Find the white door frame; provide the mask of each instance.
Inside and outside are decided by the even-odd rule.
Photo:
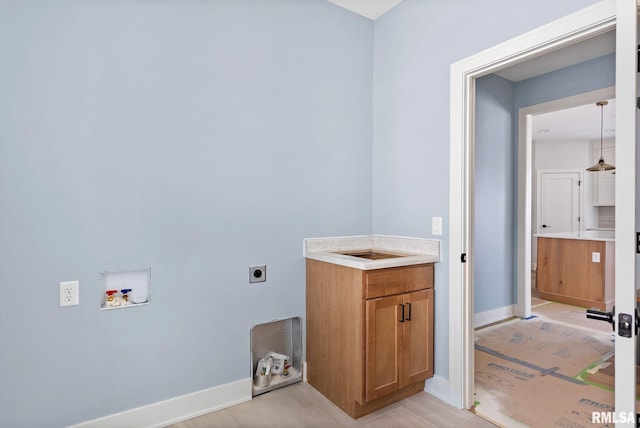
[[[473,315],[473,254],[468,252],[473,248],[473,175],[475,79],[504,68],[615,29],[618,3],[633,3],[635,8],[636,0],[606,0],[456,63],[451,65],[450,142],[449,279],[449,374],[450,402],[461,408],[470,408],[474,402]],[[531,190],[531,178],[528,183],[519,183],[519,207],[523,204],[530,210],[530,198],[525,198],[527,188]],[[518,231],[518,243],[530,241],[530,229]],[[635,219],[619,219],[619,208],[616,212],[616,225],[634,223],[630,230],[635,229]],[[526,162],[531,156],[531,152],[519,153],[519,166],[526,167]],[[626,169],[635,159],[635,155],[626,159],[624,165]],[[617,371],[616,382],[623,375],[624,371]],[[630,171],[635,178],[635,163]],[[616,277],[620,263],[616,259]],[[625,98],[635,97],[635,90]],[[462,254],[466,254],[467,263],[463,262]],[[617,134],[619,139],[621,129],[617,126]],[[633,270],[635,260],[628,266]],[[625,242],[627,248],[631,235]],[[623,297],[616,292],[616,299]],[[616,188],[617,196],[622,189]],[[627,171],[624,178],[629,179]]]
[[[533,148],[532,122],[534,115],[567,109],[615,97],[615,87],[609,87],[521,108],[518,113],[518,152],[521,157],[518,167],[519,198],[517,216],[517,230],[525,233],[532,230],[531,208],[530,201],[532,200],[531,187],[525,188],[526,183],[532,183],[533,160],[532,152]],[[531,316],[531,268],[532,264],[531,243],[531,234],[529,233],[525,236],[520,234],[518,239],[517,288],[517,301],[514,310],[514,315],[525,318]],[[584,200],[583,194],[581,207]]]
[[[620,331],[618,320],[618,314],[629,314],[633,324],[635,320],[636,297],[636,164],[637,115],[636,110],[637,86],[637,51],[638,12],[636,0],[617,0],[616,61],[616,183],[615,196],[616,206],[615,223],[616,227],[615,256],[615,285],[616,332]],[[631,358],[620,358],[620,356],[635,355],[636,338],[633,331],[630,338],[622,337],[618,333],[615,342],[616,365],[615,376],[615,402],[616,414],[623,413],[633,417],[624,426],[635,427],[636,379],[636,362]],[[624,425],[617,422],[616,427]]]

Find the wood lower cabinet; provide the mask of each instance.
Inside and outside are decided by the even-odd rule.
[[[537,264],[536,279],[541,298],[589,308],[594,307],[603,310],[611,310],[614,302],[615,264],[615,243],[611,241],[602,241],[538,237],[537,244]],[[599,261],[594,261],[594,257],[599,257]]]
[[[432,351],[433,333],[433,289],[366,300],[366,322],[365,383],[366,387],[365,400],[370,401],[401,389],[414,383],[422,381],[433,375]]]
[[[355,419],[424,389],[424,380],[433,375],[433,279],[434,269],[433,264],[418,265],[365,271],[324,262],[307,259],[307,377],[310,384]]]

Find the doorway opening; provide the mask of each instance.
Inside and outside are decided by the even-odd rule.
[[[528,316],[477,329],[475,333],[475,409],[477,414],[506,426],[512,426],[517,423],[549,425],[560,419],[580,425],[591,412],[581,398],[613,406],[613,377],[610,370],[613,347],[610,325],[585,319],[586,309],[592,305],[578,300],[583,294],[590,299],[592,291],[576,290],[573,297],[555,296],[549,289],[542,300],[536,288],[536,241],[538,235],[554,236],[553,242],[570,237],[572,242],[586,235],[600,233],[594,230],[601,226],[594,204],[592,175],[584,169],[593,163],[592,147],[598,135],[586,132],[585,125],[591,119],[590,112],[583,112],[574,119],[581,132],[572,131],[568,116],[585,101],[590,105],[604,96],[613,95],[614,87],[527,107],[521,125],[531,127],[521,134],[530,137],[520,145],[532,153],[526,169],[520,173],[536,177],[531,182],[528,219],[520,218],[516,221],[531,223],[532,260],[526,262],[533,268],[528,274],[530,283],[529,306],[524,309]],[[487,291],[488,276],[474,275],[476,291]],[[482,159],[482,132],[476,142],[476,149]],[[479,218],[475,218],[478,228],[488,227]],[[481,194],[484,183],[482,179],[476,181]],[[602,250],[602,265],[609,259]],[[545,130],[542,137],[538,137],[540,128]],[[503,317],[498,317],[489,321],[503,321]],[[601,242],[594,245],[614,245]],[[483,272],[477,266],[474,273]],[[594,269],[601,267],[599,263],[593,265]],[[558,120],[550,130],[554,118]],[[576,271],[567,265],[567,271]],[[543,413],[548,420],[540,419]]]
[[[636,157],[636,103],[637,3],[630,0],[605,0],[531,32],[453,64],[451,68],[451,120],[450,173],[449,296],[449,402],[464,408],[473,406],[473,325],[474,303],[473,274],[474,254],[469,252],[473,248],[474,150],[474,103],[476,79],[506,68],[582,42],[611,31],[616,30],[616,99],[618,106],[616,121],[618,140],[616,159],[618,188],[615,193],[626,196],[624,200],[619,199],[616,214],[616,227],[620,233],[615,245],[621,250],[616,253],[616,275],[626,280],[616,282],[615,297],[617,310],[627,315],[635,311],[635,252],[623,251],[635,247]],[[635,341],[617,338],[615,345],[621,370],[616,371],[616,409],[631,412],[635,407],[635,377],[627,374],[635,372]],[[530,182],[518,182],[518,210],[530,210],[525,197]],[[523,239],[526,243],[525,252],[530,252],[530,228],[517,230],[519,249]],[[518,253],[518,271],[531,269],[525,263],[526,258]],[[518,165],[526,161],[532,154],[517,152]],[[523,299],[518,296],[518,311]]]
[[[554,227],[548,229],[542,227],[545,223],[538,220],[537,216],[542,215],[538,204],[537,181],[532,178],[537,176],[537,170],[557,167],[583,169],[591,164],[594,154],[591,148],[598,138],[598,130],[585,131],[587,121],[592,127],[596,118],[591,110],[597,110],[595,103],[601,100],[611,100],[614,108],[615,87],[609,86],[604,88],[529,106],[519,109],[518,116],[518,153],[528,153],[526,160],[521,160],[518,166],[518,183],[530,183],[525,189],[521,184],[518,190],[519,205],[517,216],[517,227],[519,235],[518,248],[517,293],[516,315],[525,318],[531,315],[531,271],[537,268],[537,242],[535,235],[545,233]],[[584,232],[594,230],[605,229],[614,230],[614,221],[611,217],[614,203],[598,204],[594,191],[599,173],[585,172],[580,184],[582,200],[580,212],[580,231]],[[607,121],[609,131],[615,129],[615,109],[610,109]],[[559,120],[565,128],[549,132],[538,132],[549,130],[551,125]],[[551,133],[559,134],[559,140],[564,141],[564,147],[558,147],[558,140],[546,134]],[[556,232],[567,232],[566,227],[561,226]],[[609,133],[611,137],[615,137],[615,131]],[[576,123],[568,126],[567,121]],[[612,138],[607,144],[613,144]]]

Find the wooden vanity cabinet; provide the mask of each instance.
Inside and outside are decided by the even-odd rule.
[[[424,380],[433,375],[433,264],[414,265],[365,271],[315,260],[307,260],[307,374],[308,382],[351,416],[357,418],[424,389]]]

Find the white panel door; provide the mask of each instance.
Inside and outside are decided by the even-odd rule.
[[[549,171],[539,170],[538,175],[538,217],[537,221],[538,233],[573,232],[580,231],[581,214],[580,209],[581,191],[580,193],[581,172],[575,171]]]

